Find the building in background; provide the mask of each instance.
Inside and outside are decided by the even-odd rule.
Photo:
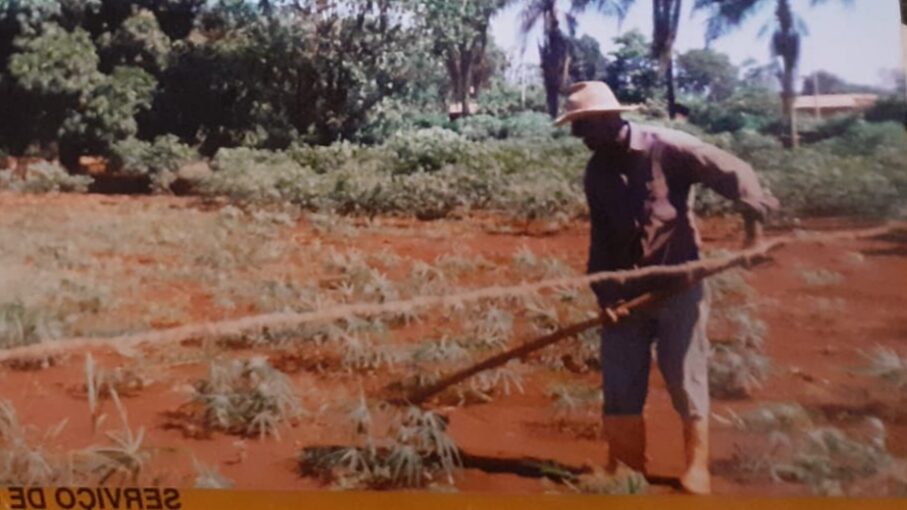
[[[858,114],[874,106],[878,99],[878,95],[872,94],[820,94],[818,95],[802,95],[795,98],[794,107],[798,116],[811,117],[818,119],[838,114]]]

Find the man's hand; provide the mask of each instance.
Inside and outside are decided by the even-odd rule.
[[[606,307],[602,309],[602,315],[608,317],[612,323],[616,323],[620,321],[620,318],[628,316],[630,313],[628,309],[624,306],[623,301],[611,307]]]
[[[754,214],[744,214],[744,224],[745,230],[744,249],[750,249],[755,247],[762,241],[763,235],[763,225],[760,217]]]

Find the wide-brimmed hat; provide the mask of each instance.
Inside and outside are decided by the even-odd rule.
[[[573,84],[569,90],[569,94],[565,106],[565,113],[555,120],[555,125],[560,125],[583,118],[603,114],[635,110],[636,106],[625,106],[621,105],[608,85],[600,81],[586,81]]]

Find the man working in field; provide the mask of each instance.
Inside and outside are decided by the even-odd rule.
[[[751,167],[738,158],[682,132],[625,122],[620,113],[629,109],[620,105],[607,85],[601,82],[580,82],[571,88],[564,115],[555,121],[558,125],[571,122],[573,135],[579,137],[594,154],[586,169],[584,184],[591,218],[591,235],[588,264],[589,273],[657,265],[672,265],[699,259],[699,239],[692,210],[694,184],[700,183],[743,206],[747,245],[757,243],[766,211],[777,207],[777,202],[762,190]],[[676,410],[682,416],[686,467],[680,481],[686,491],[697,494],[709,494],[708,445],[709,401],[707,363],[709,345],[706,335],[708,299],[701,283],[674,296],[654,308],[633,314],[602,333],[601,354],[604,403],[603,428],[609,444],[609,470],[615,469],[619,461],[640,472],[645,472],[645,431],[642,413],[647,393],[652,344],[657,343],[657,362]],[[601,307],[609,313],[621,312],[619,303],[649,291],[663,288],[671,281],[636,280],[623,284],[604,282],[592,285]]]

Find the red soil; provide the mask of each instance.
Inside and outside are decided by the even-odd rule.
[[[887,389],[882,382],[847,371],[861,362],[858,351],[880,345],[907,353],[907,297],[903,293],[907,279],[907,237],[902,233],[884,239],[838,242],[832,245],[798,244],[780,250],[774,262],[747,275],[763,303],[760,316],[768,325],[766,349],[775,369],[767,384],[750,399],[738,401],[713,400],[713,410],[720,414],[729,409],[741,411],[767,401],[795,401],[833,416],[878,414],[889,428],[889,448],[894,454],[907,457],[907,413],[880,405]],[[187,400],[188,384],[205,373],[202,363],[172,364],[154,362],[161,354],[192,353],[192,347],[171,348],[160,354],[150,347],[139,367],[152,377],[151,385],[123,399],[133,429],[143,425],[153,456],[145,475],[148,483],[191,486],[193,479],[192,457],[216,468],[240,489],[319,489],[321,482],[297,475],[294,459],[301,446],[349,442],[342,415],[329,411],[317,414],[321,404],[355,397],[359,390],[354,378],[328,373],[316,375],[302,370],[289,374],[314,416],[281,431],[281,439],[244,439],[215,432],[206,439],[194,439],[172,425],[171,413]],[[575,465],[603,463],[606,453],[594,411],[559,417],[544,391],[554,380],[596,385],[599,377],[595,372],[580,374],[529,373],[524,379],[525,393],[502,396],[487,404],[435,409],[450,418],[450,432],[461,449],[474,454],[549,459]],[[384,249],[429,261],[442,254],[465,250],[500,263],[508,261],[513,251],[526,244],[536,253],[556,255],[581,269],[586,255],[586,225],[578,224],[551,236],[528,236],[488,233],[485,221],[456,220],[439,222],[395,221],[394,231],[378,235],[362,234],[352,239],[324,238],[302,223],[293,230],[300,244],[321,236],[325,245],[353,246],[365,252]],[[73,449],[103,442],[103,432],[92,432],[87,403],[78,390],[84,382],[82,353],[73,353],[44,370],[25,371],[0,368],[2,395],[13,403],[23,423],[42,430],[68,418],[69,422],[53,445]],[[677,476],[682,464],[681,429],[655,369],[647,408],[650,468],[654,474]],[[456,483],[460,491],[541,492],[547,488],[540,480],[466,469]],[[61,206],[83,208],[86,213],[116,213],[116,208],[103,206],[123,200],[145,200],[175,207],[189,206],[184,200],[137,198],[123,199],[92,196],[50,196],[3,200],[0,207],[7,210],[27,201],[47,202],[51,209]],[[148,299],[178,299],[189,304],[194,320],[220,318],[209,296],[187,286],[157,289]],[[805,488],[791,485],[742,484],[715,468],[714,491],[725,494],[804,494]],[[721,219],[702,222],[703,237],[709,247],[736,248],[738,235],[736,222]],[[716,467],[729,458],[744,434],[713,424],[712,459]],[[800,277],[800,267],[824,268],[844,275],[843,284],[808,287]],[[134,362],[109,350],[93,353],[98,365],[107,368]],[[111,403],[104,400],[102,412],[108,414],[102,430],[118,429],[118,419]],[[817,311],[817,298],[842,300],[842,309],[830,312]],[[853,227],[843,221],[810,223],[817,228]],[[378,388],[391,380],[365,377],[365,388]],[[864,254],[864,262],[854,262],[853,252]],[[432,232],[447,232],[449,237],[435,238]],[[128,263],[148,263],[137,259]]]

